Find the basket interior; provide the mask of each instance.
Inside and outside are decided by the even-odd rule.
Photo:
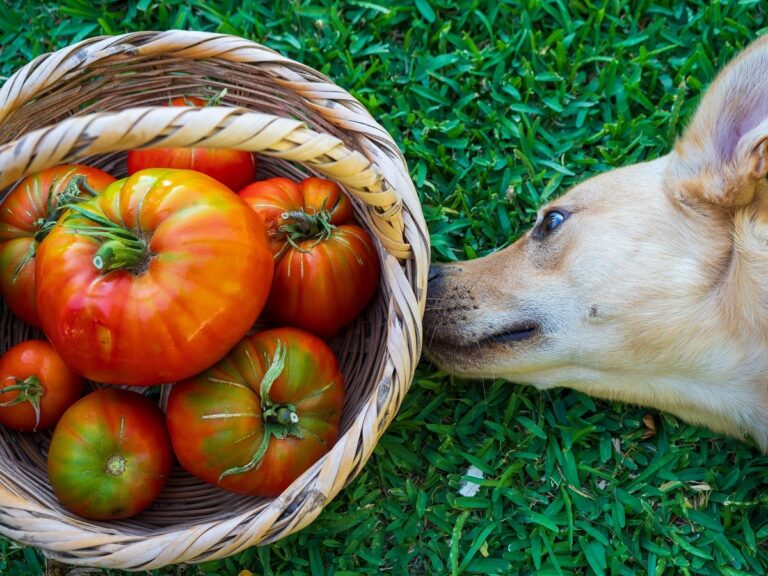
[[[345,132],[336,128],[308,106],[306,100],[276,80],[275,65],[242,64],[213,59],[198,61],[166,57],[152,59],[122,56],[118,59],[105,60],[70,75],[11,113],[0,125],[0,143],[9,142],[32,130],[54,124],[70,116],[139,106],[164,105],[175,96],[211,97],[226,88],[227,92],[221,103],[302,120],[315,131],[333,134],[352,148],[354,144]],[[230,493],[201,482],[176,465],[164,492],[152,506],[132,519],[104,524],[94,522],[102,531],[141,535],[208,521],[217,521],[247,512],[257,512],[269,500]],[[388,291],[383,274],[376,297],[367,310],[332,343],[345,378],[347,395],[341,423],[341,435],[348,430],[381,379],[386,359]],[[47,480],[46,455],[51,433],[23,434],[0,427],[0,482],[25,499],[37,502],[63,516],[71,515],[59,505]],[[0,353],[28,338],[42,336],[13,316],[4,306],[0,310]],[[308,167],[261,155],[258,159],[258,180],[278,175],[296,178],[315,173]],[[118,178],[126,175],[125,152],[85,158],[81,163],[102,168]],[[367,210],[357,199],[351,197],[359,221],[373,233]]]

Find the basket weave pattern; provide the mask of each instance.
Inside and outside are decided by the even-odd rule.
[[[259,178],[281,175],[296,178],[312,173],[336,180],[352,198],[358,220],[376,237],[382,264],[379,292],[374,302],[334,345],[348,387],[339,440],[332,450],[276,499],[253,498],[228,493],[196,480],[177,467],[160,499],[149,509],[130,520],[106,523],[87,521],[68,513],[57,503],[46,478],[46,452],[50,434],[28,435],[0,430],[0,532],[23,543],[42,548],[47,555],[66,563],[139,570],[183,562],[199,562],[228,556],[252,545],[275,541],[309,524],[338,492],[358,474],[399,407],[410,384],[420,354],[429,248],[427,229],[403,157],[389,135],[351,95],[314,70],[237,36],[174,31],[163,33],[147,32],[91,39],[34,60],[11,77],[0,90],[0,190],[8,190],[21,177],[64,162],[84,162],[120,176],[125,175],[125,151],[136,147],[197,146],[245,149],[260,153]],[[36,334],[5,310],[0,317],[0,351]],[[170,98],[186,95],[211,96],[226,88],[225,106],[197,108],[165,106]]]

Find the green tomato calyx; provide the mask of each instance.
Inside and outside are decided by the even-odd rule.
[[[27,253],[19,262],[14,270],[12,282],[15,282],[22,271],[35,257],[38,244],[44,240],[59,220],[65,208],[69,205],[80,202],[89,196],[83,196],[83,192],[92,197],[97,195],[96,191],[88,185],[86,176],[79,174],[72,177],[66,187],[60,194],[57,190],[59,181],[55,179],[50,186],[46,203],[46,216],[37,220],[35,224],[36,231]]]
[[[284,439],[291,435],[302,439],[303,434],[299,425],[300,419],[294,405],[289,403],[279,404],[272,401],[270,395],[272,385],[282,372],[285,365],[286,349],[278,338],[275,351],[269,367],[261,380],[259,388],[262,413],[262,419],[264,430],[262,442],[249,462],[242,466],[233,467],[223,471],[219,477],[219,482],[227,476],[245,473],[258,468],[263,460],[272,438]]]
[[[0,388],[0,395],[6,393],[16,391],[20,392],[11,400],[0,403],[0,407],[7,407],[29,402],[35,413],[35,425],[32,431],[37,431],[40,419],[40,402],[46,390],[38,377],[32,374],[23,380],[13,377],[9,378],[15,382],[7,387]]]
[[[47,236],[56,224],[65,210],[72,206],[87,199],[99,195],[96,191],[88,185],[86,176],[81,174],[77,174],[72,177],[63,191],[59,193],[57,191],[59,180],[54,180],[51,184],[46,203],[46,217],[38,219],[36,223],[36,232],[33,239],[39,244]]]
[[[110,220],[102,215],[75,204],[69,206],[72,212],[72,217],[67,225],[68,229],[74,233],[93,238],[101,243],[92,260],[93,266],[103,274],[116,270],[124,269],[137,274],[145,271],[149,263],[150,257],[148,242],[132,231]],[[78,221],[76,216],[80,216],[82,220]]]
[[[316,212],[310,212],[303,210],[288,211],[281,214],[281,218],[285,223],[278,228],[279,232],[283,234],[286,242],[284,249],[290,246],[302,252],[310,252],[317,244],[329,240],[336,226],[331,223],[332,211],[324,208]],[[315,240],[308,249],[300,247],[298,243],[306,240]],[[285,251],[281,250],[280,255]]]

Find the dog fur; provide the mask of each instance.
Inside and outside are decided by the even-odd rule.
[[[685,421],[737,437],[750,436],[764,452],[768,451],[768,164],[768,37],[756,41],[726,66],[706,92],[691,123],[670,153],[658,159],[613,170],[586,180],[540,211],[535,228],[508,248],[476,260],[432,268],[424,323],[427,355],[447,371],[466,377],[498,377],[544,389],[563,385],[594,396],[650,406],[673,414]],[[565,218],[550,234],[543,223],[559,219],[555,211]]]

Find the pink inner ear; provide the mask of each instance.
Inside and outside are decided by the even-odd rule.
[[[716,140],[718,152],[723,160],[727,162],[732,160],[736,148],[741,137],[757,126],[768,117],[768,96],[757,91],[749,94],[730,94],[723,104],[723,108],[719,117],[716,121]]]

